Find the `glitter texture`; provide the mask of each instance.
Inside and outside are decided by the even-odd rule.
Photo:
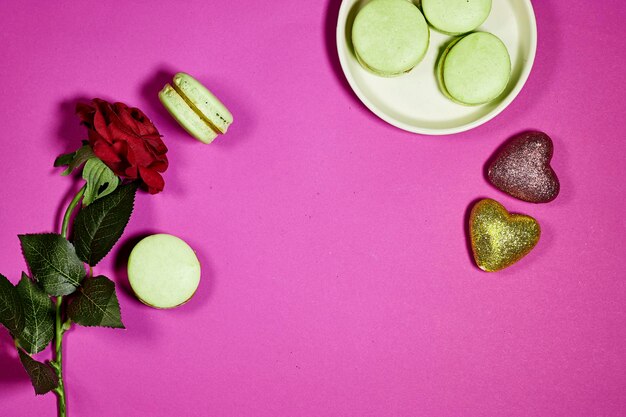
[[[495,156],[488,170],[488,179],[495,187],[516,198],[533,203],[544,203],[554,200],[559,193],[560,185],[557,177],[550,164],[553,152],[553,143],[549,136],[542,132],[526,132],[516,136],[506,143]]]
[[[469,222],[469,230],[472,249],[476,263],[484,271],[493,272],[503,269],[514,264],[530,252],[539,241],[540,233],[540,227],[536,220],[529,216],[517,214],[511,214],[497,201],[490,199],[483,199],[476,203],[472,209]]]

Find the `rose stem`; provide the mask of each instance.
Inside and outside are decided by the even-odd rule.
[[[65,332],[69,327],[69,318],[67,323],[62,323],[63,313],[63,297],[59,295],[56,299],[55,320],[55,358],[51,363],[57,374],[59,382],[58,387],[54,390],[58,399],[57,403],[58,417],[66,417],[66,400],[65,389],[63,379],[62,350],[62,339]],[[64,215],[62,225],[61,234],[65,239],[68,236],[69,226],[71,215],[83,196],[85,191],[86,185],[84,185],[77,193],[68,206]]]

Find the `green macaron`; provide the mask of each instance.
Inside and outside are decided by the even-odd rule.
[[[413,4],[406,0],[372,0],[359,11],[354,21],[352,29],[352,42],[357,60],[366,69],[375,74],[388,77],[400,75],[409,71],[423,59],[427,50],[429,42],[429,28],[419,9]]]
[[[487,18],[491,10],[492,0],[421,0],[421,6],[425,17],[429,24],[438,30],[445,33],[454,35],[466,33],[472,31],[480,26]]]
[[[188,74],[180,72],[174,76],[171,84],[167,83],[159,93],[159,98],[163,105],[179,124],[192,136],[204,143],[210,143],[220,134],[225,134],[233,121],[233,116],[217,97],[198,81]]]
[[[452,41],[440,57],[437,66],[437,77],[441,91],[449,98],[458,103],[466,105],[479,105],[492,101],[502,94],[508,84],[511,73],[511,63],[508,51],[503,42],[493,34],[485,32],[475,32]]]

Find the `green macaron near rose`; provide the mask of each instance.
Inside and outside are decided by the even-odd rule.
[[[174,119],[192,136],[204,143],[209,144],[220,134],[225,134],[233,121],[233,115],[215,95],[191,75],[181,72],[173,77],[172,83],[167,83],[159,93],[159,98],[161,102]]]
[[[170,234],[155,234],[143,238],[132,250],[129,257],[127,269],[129,282],[137,298],[145,304],[152,307],[162,309],[170,309],[186,303],[195,293],[200,283],[201,273],[200,263],[194,250],[183,240]]]

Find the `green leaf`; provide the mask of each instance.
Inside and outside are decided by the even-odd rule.
[[[17,286],[17,290],[22,302],[25,318],[25,324],[24,328],[20,334],[18,340],[20,344],[28,353],[33,354],[37,353],[45,349],[52,340],[54,333],[54,306],[52,301],[44,291],[38,286],[23,272],[22,277]]]
[[[76,151],[72,153],[61,155],[55,160],[54,165],[55,167],[68,165],[68,168],[64,171],[63,171],[62,175],[66,176],[70,174],[77,168],[91,159],[96,157],[92,149],[89,145],[84,145]]]
[[[133,211],[134,199],[137,188],[137,184],[131,183],[120,187],[113,193],[80,210],[74,222],[74,241],[78,257],[92,266],[96,265],[112,248],[123,233]]]
[[[36,395],[41,395],[51,391],[58,387],[58,378],[53,368],[49,365],[45,363],[39,362],[33,359],[27,354],[20,349],[19,352],[20,359],[24,367],[30,378],[35,391]]]
[[[118,187],[119,179],[112,170],[99,159],[94,157],[88,160],[83,170],[83,177],[86,181],[87,185],[83,199],[83,203],[86,207],[94,201],[111,193]]]
[[[77,151],[66,154],[63,154],[57,157],[54,162],[54,167],[57,167],[66,166],[70,164],[74,158],[77,152]]]
[[[121,320],[121,316],[119,304],[115,291],[115,283],[104,276],[97,276],[97,277],[85,280],[77,295],[69,304],[67,310],[68,315],[71,320],[83,326],[99,326],[115,328],[125,328]]]
[[[85,275],[84,265],[77,255],[73,246],[68,240],[57,234],[28,234],[19,236],[24,255],[34,278],[40,283],[49,295],[61,296],[73,293],[80,284]]]
[[[25,320],[23,312],[23,307],[17,290],[9,280],[0,273],[0,323],[8,329],[15,338],[22,332],[25,324]]]

